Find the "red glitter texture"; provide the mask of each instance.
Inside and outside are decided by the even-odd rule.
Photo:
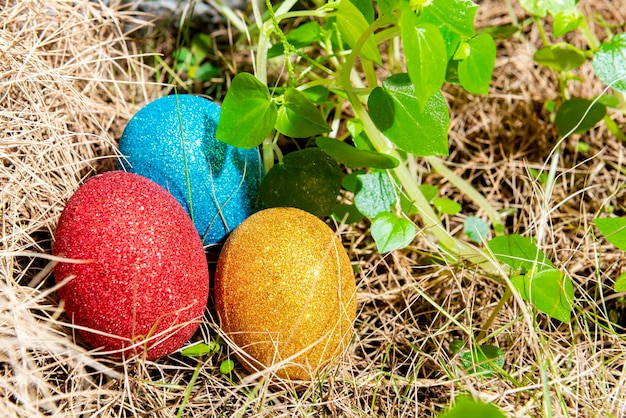
[[[164,188],[141,176],[121,171],[113,171],[93,177],[77,190],[69,200],[60,218],[56,231],[53,253],[58,256],[93,261],[86,264],[58,263],[54,270],[57,284],[72,275],[76,276],[58,290],[65,303],[65,310],[75,324],[98,332],[78,331],[90,345],[107,351],[118,350],[110,355],[118,356],[132,354],[146,350],[146,358],[152,360],[168,355],[182,346],[197,330],[207,303],[209,280],[208,266],[202,245],[194,225],[184,209]],[[135,348],[128,347],[138,342]]]

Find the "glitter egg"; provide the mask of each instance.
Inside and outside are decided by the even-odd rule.
[[[179,349],[197,330],[207,304],[209,283],[208,265],[202,244],[194,226],[185,210],[164,188],[141,176],[121,171],[114,171],[95,176],[80,187],[68,201],[59,219],[53,249],[53,255],[84,261],[80,263],[59,262],[54,269],[56,283],[66,283],[58,289],[69,318],[78,328],[78,333],[92,346],[115,356],[145,353],[147,359],[152,360],[165,356]]]
[[[138,111],[126,126],[119,144],[121,155],[118,168],[145,176],[159,184],[170,192],[189,213],[204,245],[222,242],[227,234],[257,209],[258,187],[263,171],[258,149],[239,149],[217,140],[215,134],[221,108],[209,100],[198,96],[186,95],[170,95],[151,102]]]
[[[272,368],[279,378],[308,381],[344,352],[352,335],[356,310],[354,274],[347,254],[339,239],[329,226],[308,212],[293,208],[269,208],[256,213],[243,222],[227,239],[219,256],[215,278],[215,303],[222,329],[240,350],[235,354],[250,372]]]

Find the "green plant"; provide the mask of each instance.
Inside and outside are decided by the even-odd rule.
[[[193,36],[189,47],[183,46],[178,47],[173,53],[174,61],[174,69],[178,72],[182,72],[186,73],[189,79],[200,81],[210,81],[211,79],[220,75],[220,70],[213,64],[207,60],[211,49],[211,41],[208,35],[200,33]]]
[[[537,309],[562,322],[569,322],[574,301],[574,289],[570,278],[561,271],[553,266],[553,264],[531,239],[514,234],[493,238],[488,244],[488,248],[499,261],[509,269],[508,275],[514,288],[524,300],[531,302]],[[509,298],[511,293],[507,292]]]
[[[626,217],[599,217],[594,219],[595,225],[607,241],[622,251],[626,251]],[[617,292],[626,292],[626,272],[622,272],[615,280],[613,288]]]
[[[470,373],[476,375],[480,375],[486,377],[490,377],[496,372],[503,369],[505,352],[499,348],[489,344],[483,344],[470,349],[465,348],[465,343],[460,340],[453,340],[450,344],[450,351],[454,354],[458,354],[464,369]]]
[[[460,188],[487,213],[495,234],[504,232],[501,217],[476,190],[449,170],[437,157],[448,155],[449,112],[441,90],[445,82],[456,83],[473,93],[487,94],[495,58],[495,43],[489,34],[475,32],[474,16],[478,6],[468,0],[396,1],[359,1],[344,0],[321,4],[314,10],[292,10],[296,1],[286,1],[276,7],[266,2],[267,13],[262,18],[259,5],[255,7],[259,32],[256,51],[256,76],[242,72],[235,77],[224,101],[216,137],[232,145],[247,148],[262,145],[267,176],[261,187],[261,199],[271,206],[288,205],[297,206],[321,216],[333,215],[338,219],[358,220],[365,217],[372,221],[372,235],[380,251],[385,252],[405,247],[413,241],[418,229],[409,216],[417,213],[421,218],[423,230],[437,241],[438,246],[450,261],[470,260],[493,270],[484,252],[448,233],[441,218],[460,210],[457,203],[441,198],[427,199],[415,174],[415,156],[422,157],[432,168]],[[283,137],[304,139],[303,149],[283,156],[276,143]],[[284,64],[285,73],[275,81],[268,81],[268,68]],[[354,194],[353,204],[336,204],[339,194],[343,197]],[[290,21],[307,18],[308,22],[289,32]],[[341,165],[357,174],[342,180]],[[380,82],[376,72],[377,67],[391,74]],[[387,59],[383,60],[380,51],[387,49]],[[406,73],[400,63],[406,58]],[[400,50],[399,43],[410,46]]]
[[[560,97],[557,103],[549,103],[548,109],[556,110],[554,116],[557,129],[562,138],[573,134],[586,132],[603,120],[613,135],[622,140],[626,140],[626,136],[608,113],[609,108],[616,112],[626,113],[626,37],[626,33],[615,32],[626,25],[612,26],[608,24],[599,16],[586,16],[578,6],[578,1],[574,0],[557,1],[553,0],[519,0],[522,7],[532,16],[527,22],[523,22],[519,27],[529,24],[535,24],[539,28],[543,45],[534,54],[535,62],[551,69],[557,78]],[[597,97],[572,97],[569,84],[583,81],[575,71],[591,59],[594,74],[609,87],[613,89],[613,94],[603,94]],[[579,31],[587,43],[586,48],[581,48],[567,42],[566,35],[574,31]],[[591,29],[593,23],[603,28],[606,33],[606,39],[602,43]],[[546,19],[547,15],[552,17],[551,33]],[[511,14],[512,19],[518,25],[515,15]]]
[[[410,216],[420,215],[423,231],[449,262],[469,261],[491,273],[498,274],[497,264],[507,267],[512,287],[541,311],[561,321],[569,321],[574,298],[571,280],[558,269],[538,263],[535,256],[541,252],[532,242],[520,236],[505,236],[501,216],[478,191],[448,169],[438,157],[448,155],[449,112],[441,89],[445,82],[459,84],[469,92],[487,94],[495,59],[495,42],[487,32],[475,33],[474,18],[477,6],[469,0],[385,1],[355,0],[342,0],[337,3],[322,4],[315,10],[291,11],[294,1],[282,2],[276,11],[268,1],[265,19],[260,19],[256,66],[257,77],[244,72],[236,76],[225,98],[217,133],[218,138],[232,145],[246,148],[262,146],[267,175],[259,191],[262,199],[268,206],[297,206],[320,216],[334,215],[336,219],[354,222],[367,217],[371,222],[371,233],[380,253],[410,246],[418,231]],[[419,183],[415,157],[421,157],[435,171],[452,183],[488,215],[490,223],[475,216],[469,216],[464,229],[469,240],[479,244],[487,242],[491,231],[496,236],[488,245],[493,257],[471,244],[449,233],[443,222],[444,217],[462,212],[461,204],[438,196],[438,188]],[[283,157],[277,143],[281,137],[306,138],[305,148]],[[287,73],[270,84],[267,69],[281,59]],[[284,33],[284,22],[305,17],[312,20],[290,32]],[[343,197],[353,195],[352,204],[336,203],[338,194]],[[380,81],[376,73],[377,66],[391,75]],[[523,259],[522,266],[508,262],[511,256]],[[341,163],[352,173],[342,178]],[[343,123],[347,133],[339,134],[338,126]],[[401,65],[402,57],[406,57],[406,73]],[[387,51],[387,58],[382,60],[380,50]],[[354,116],[344,110],[348,104]],[[513,294],[507,291],[504,302]]]
[[[519,31],[519,24],[476,31],[474,21],[477,5],[469,0],[342,0],[335,2],[316,1],[313,10],[295,9],[296,0],[287,0],[275,5],[267,0],[264,7],[253,1],[255,21],[247,30],[255,49],[255,74],[240,73],[234,78],[223,103],[217,138],[234,146],[246,148],[261,147],[267,175],[261,186],[260,196],[267,206],[294,206],[348,223],[369,219],[372,238],[381,253],[410,246],[419,232],[426,235],[432,248],[450,263],[469,262],[505,284],[507,290],[478,335],[467,349],[462,341],[454,350],[467,373],[487,376],[501,373],[505,354],[497,347],[487,343],[491,325],[504,305],[515,294],[552,318],[569,323],[575,302],[573,281],[541,251],[542,238],[535,240],[519,235],[504,235],[503,214],[495,210],[477,190],[446,167],[439,158],[448,155],[449,110],[441,88],[447,83],[456,84],[473,94],[487,95],[497,52],[493,36],[511,36]],[[549,200],[559,154],[559,147],[568,136],[590,130],[602,119],[616,137],[623,136],[607,111],[624,111],[623,80],[623,35],[613,33],[603,45],[589,32],[587,19],[579,12],[574,1],[520,1],[534,17],[523,23],[539,25],[545,45],[535,53],[535,61],[556,71],[561,99],[546,105],[554,111],[554,121],[560,136],[548,173],[540,169],[535,175]],[[421,163],[440,175],[479,207],[486,217],[467,216],[464,226],[465,237],[453,236],[446,227],[446,218],[464,210],[458,202],[439,196],[439,188],[421,182]],[[614,94],[593,98],[569,97],[568,83],[577,81],[574,70],[591,58],[597,76],[614,89]],[[585,51],[563,42],[549,43],[542,18],[549,14],[554,17],[554,36],[559,37],[578,28],[590,42],[590,49]],[[280,141],[292,143],[297,150],[284,155]],[[460,403],[454,411],[466,411],[473,406]],[[238,19],[236,27],[247,26]]]
[[[510,13],[514,26],[505,28],[509,36],[524,26],[533,24],[538,27],[543,45],[534,54],[535,63],[552,69],[558,82],[559,100],[545,104],[546,108],[553,112],[554,122],[559,134],[559,140],[551,155],[552,162],[548,174],[542,171],[535,174],[545,193],[545,202],[550,196],[557,162],[565,139],[572,135],[587,132],[603,121],[610,132],[618,139],[626,142],[626,136],[611,117],[610,112],[626,114],[626,33],[619,32],[626,24],[610,26],[599,15],[587,16],[581,11],[576,0],[519,0],[520,5],[532,16],[526,21],[519,24],[514,14]],[[540,265],[521,276],[511,278],[523,298],[532,302],[541,310],[560,320],[568,319],[573,297],[572,285],[567,277],[550,266]],[[594,74],[607,86],[603,94],[596,97],[572,97],[570,84],[585,81],[575,72],[590,59]],[[610,242],[623,249],[619,242],[623,235],[618,219],[598,218],[595,221],[598,228]],[[565,35],[578,30],[587,44],[585,49],[566,42]],[[606,38],[602,43],[591,29],[592,23],[601,26],[606,33]],[[616,279],[615,291],[626,290],[623,275]],[[551,34],[546,20],[546,16],[551,16]],[[585,151],[586,146],[579,142],[579,150]],[[536,284],[535,278],[541,280],[542,285]],[[506,0],[511,11],[510,0]],[[614,94],[606,94],[611,89]],[[529,292],[536,287],[537,291]]]
[[[193,388],[201,372],[204,362],[205,356],[211,357],[220,353],[223,342],[219,337],[208,342],[210,343],[197,343],[189,346],[181,351],[181,356],[197,358],[197,363],[192,376],[187,386],[187,388],[178,408],[176,417],[182,417]],[[229,376],[233,371],[234,363],[231,359],[227,358],[220,361],[219,366],[220,373]]]
[[[504,418],[505,416],[498,408],[491,404],[480,402],[465,396],[460,396],[456,401],[454,406],[439,417],[442,418],[461,418],[470,416],[471,417],[498,418]]]
[[[487,94],[495,60],[496,46],[489,29],[478,33],[473,26],[477,5],[469,0],[388,1],[348,0],[319,4],[315,10],[292,10],[295,0],[288,0],[275,7],[267,0],[264,16],[255,2],[258,37],[256,44],[256,76],[241,72],[233,80],[224,101],[217,131],[218,139],[243,149],[261,146],[267,174],[260,188],[260,197],[267,206],[296,206],[322,217],[331,215],[345,222],[356,222],[366,217],[371,223],[371,235],[381,253],[410,246],[418,232],[413,215],[420,216],[421,230],[448,263],[469,262],[497,278],[503,273],[507,291],[479,336],[473,352],[483,346],[490,325],[514,292],[552,318],[569,323],[574,302],[574,288],[569,276],[551,264],[534,241],[518,235],[505,235],[501,216],[476,189],[446,167],[439,157],[448,155],[449,110],[441,89],[445,83],[454,83],[474,94]],[[475,203],[487,216],[489,221],[470,215],[463,227],[469,242],[448,232],[444,219],[463,210],[459,203],[439,196],[438,188],[420,182],[416,157],[420,158]],[[572,131],[593,126],[597,113],[577,114],[580,103],[572,99],[556,117],[557,128]],[[277,141],[286,138],[302,148],[283,156]],[[544,185],[549,189],[554,172],[545,174]],[[291,31],[290,21],[308,21]],[[390,74],[380,81],[377,71]],[[277,79],[269,80],[267,74],[274,74]],[[555,62],[573,60],[566,57]]]

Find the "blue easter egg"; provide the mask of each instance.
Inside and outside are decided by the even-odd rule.
[[[172,95],[155,100],[138,111],[126,126],[119,144],[121,155],[118,168],[144,176],[159,184],[171,193],[189,213],[204,245],[220,242],[245,219],[257,210],[258,187],[263,174],[263,167],[258,149],[239,149],[216,139],[215,134],[221,108],[208,99],[190,95]]]

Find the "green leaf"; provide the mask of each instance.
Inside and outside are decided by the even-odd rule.
[[[624,272],[617,277],[614,284],[614,291],[617,292],[626,292],[626,272]]]
[[[328,101],[329,96],[330,92],[326,87],[317,85],[319,86],[314,86],[306,89],[301,92],[312,102],[318,104],[322,104]]]
[[[286,34],[285,36],[288,42],[294,47],[298,49],[308,46],[319,40],[321,31],[318,23],[314,21],[310,21],[298,26],[294,29]],[[278,42],[269,49],[267,53],[267,58],[273,58],[284,54],[284,47],[282,42]]]
[[[191,47],[194,56],[198,64],[205,60],[212,49],[212,45],[213,43],[211,38],[208,34],[200,33],[193,36],[191,43]]]
[[[349,0],[341,0],[337,13],[337,26],[342,37],[352,48],[356,45],[361,36],[367,29],[369,25],[365,17],[353,3]],[[360,52],[363,57],[376,62],[382,65],[380,54],[374,37],[370,35],[365,42]]]
[[[570,322],[572,306],[574,299],[574,288],[570,278],[557,269],[549,268],[537,272],[532,275],[515,276],[510,279],[512,283],[523,299],[530,302],[540,311],[562,322]]]
[[[561,12],[571,10],[575,7],[575,0],[520,0],[520,5],[527,11],[535,16],[544,17],[549,13],[553,16]]]
[[[602,104],[598,102],[594,103],[590,100],[579,98],[575,98],[566,101],[560,106],[555,116],[555,123],[561,138],[573,130],[572,134],[582,133],[592,129],[597,123],[603,119],[606,114],[606,107]]]
[[[259,195],[266,207],[294,207],[302,209],[320,217],[329,216],[332,212],[339,192],[341,188],[341,171],[337,163],[322,151],[316,148],[305,148],[305,149],[287,154],[283,159],[281,164],[273,166],[260,184]]]
[[[408,216],[418,214],[419,212],[413,201],[407,198],[408,197],[404,194],[400,194],[400,204],[401,212],[404,214]]]
[[[492,26],[481,29],[480,33],[487,33],[491,35],[495,39],[508,39],[520,31],[520,27],[515,25],[508,24],[506,25]]]
[[[417,25],[432,24],[438,28],[446,45],[446,60],[448,61],[452,58],[461,42],[462,37],[459,33],[455,31],[443,21],[433,14],[431,7],[426,7],[418,17]]]
[[[606,84],[619,91],[626,92],[626,33],[621,33],[613,36],[609,42],[602,43],[597,53],[595,54],[593,62],[593,69],[596,75]]]
[[[369,112],[374,123],[389,139],[403,151],[419,156],[448,155],[448,138],[449,116],[447,104],[441,92],[434,94],[423,107],[419,107],[419,102],[414,93],[413,85],[406,74],[397,74],[388,78],[383,82],[383,86],[375,88],[369,96],[368,103]]]
[[[578,68],[586,61],[586,57],[583,51],[569,44],[559,44],[539,49],[534,55],[533,58],[537,63],[554,69],[560,71],[569,71]]]
[[[475,401],[468,397],[461,396],[456,399],[455,405],[447,412],[439,416],[439,418],[472,418],[476,417],[485,418],[506,418],[505,414],[500,411],[497,407],[491,404]]]
[[[461,42],[459,45],[457,50],[452,58],[457,61],[466,59],[470,54],[470,47],[468,43],[466,42]]]
[[[354,193],[356,192],[359,181],[358,176],[367,173],[364,171],[353,171],[353,172],[345,176],[342,181],[342,187],[348,191]]]
[[[186,65],[192,65],[196,64],[195,59],[191,54],[191,50],[185,47],[181,47],[174,51],[173,56],[175,60],[177,65],[177,69],[182,69],[187,68]]]
[[[495,63],[496,53],[496,46],[494,40],[490,35],[483,33],[465,42],[469,47],[469,55],[458,64],[458,75],[460,83],[468,92],[476,94],[488,94],[491,79]]]
[[[210,340],[209,344],[201,343],[195,344],[190,346],[186,348],[181,351],[181,355],[191,357],[197,357],[208,354],[214,354],[220,351],[220,345],[214,341]]]
[[[346,121],[346,127],[352,138],[353,143],[357,149],[374,151],[375,149],[372,144],[369,138],[364,130],[362,122],[358,119],[354,119]]]
[[[538,247],[528,238],[516,234],[511,235],[498,236],[491,239],[488,243],[488,247],[497,259],[508,266],[512,269],[523,274],[530,271],[537,271],[552,267],[552,263]]]
[[[574,8],[570,10],[565,10],[558,13],[554,16],[553,27],[553,34],[555,37],[559,37],[573,31],[579,27],[584,20],[583,16],[579,12],[577,8]]]
[[[598,102],[602,103],[604,105],[608,108],[618,108],[620,104],[619,98],[617,96],[610,94],[603,94],[603,95],[599,97]]]
[[[350,0],[353,4],[361,13],[365,18],[368,24],[372,24],[375,18],[375,12],[372,0]]]
[[[380,253],[384,253],[404,248],[412,242],[417,232],[414,224],[406,218],[400,217],[390,212],[380,212],[373,220],[371,226],[371,235],[375,242]]]
[[[462,211],[462,207],[459,203],[449,199],[445,198],[435,198],[432,203],[439,213],[451,215],[454,215]]]
[[[355,205],[349,204],[339,203],[335,205],[332,216],[337,222],[343,222],[346,224],[352,224],[361,221],[365,216],[357,209]]]
[[[409,200],[405,194],[400,194],[400,203],[402,212],[406,215],[411,215],[419,213],[419,211],[412,200]],[[418,186],[423,196],[427,202],[432,203],[432,202],[439,192],[439,189],[435,186],[428,184],[422,184]]]
[[[554,16],[562,12],[566,11],[570,11],[575,9],[576,3],[580,0],[545,0],[546,5],[548,13]]]
[[[381,172],[374,172],[370,174],[361,174],[357,176],[358,182],[354,198],[354,202],[358,210],[369,218],[374,218],[379,212],[388,212],[391,206],[395,204],[397,200],[394,188],[388,174]]]
[[[460,353],[463,348],[464,348],[466,344],[462,340],[456,339],[451,341],[449,345],[449,349],[451,353],[456,354]]]
[[[272,101],[267,87],[252,75],[248,73],[239,73],[233,80],[231,86],[224,99],[216,132],[217,139],[239,148],[252,148],[258,146],[273,131],[277,117],[277,111],[276,106]]]
[[[468,38],[475,35],[474,22],[475,16],[479,6],[470,0],[433,0],[431,5],[425,9],[437,17],[452,30],[460,35]]]
[[[520,5],[529,13],[536,16],[543,17],[547,15],[547,6],[545,0],[519,0]]]
[[[621,217],[617,218],[595,218],[594,222],[599,230],[607,241],[622,251],[626,251],[626,217]]]
[[[196,68],[196,69],[193,75],[191,72],[189,72],[189,76],[193,79],[206,81],[210,81],[211,79],[220,75],[220,71],[217,67],[210,63],[206,63]]]
[[[397,167],[400,163],[395,158],[378,152],[366,150],[360,150],[342,141],[336,139],[325,137],[319,137],[315,139],[317,146],[337,161],[351,168],[367,168],[390,169]]]
[[[438,28],[434,25],[428,23],[418,24],[418,17],[409,10],[404,10],[400,19],[401,34],[409,77],[412,82],[414,89],[413,95],[417,98],[418,109],[423,109],[425,105],[434,94],[440,91],[445,79],[447,64],[446,55],[441,53],[446,47],[444,40]]]
[[[503,369],[505,352],[497,347],[489,344],[485,344],[470,350],[465,350],[461,352],[460,358],[464,369],[472,373],[487,377],[492,376],[494,372]]]
[[[439,188],[433,185],[427,184],[422,184],[418,186],[420,190],[425,199],[430,203],[432,203],[434,199],[439,193]]]
[[[306,138],[331,131],[331,129],[326,122],[314,104],[310,102],[304,94],[294,88],[288,88],[285,93],[283,103],[279,108],[276,123],[276,129],[285,136],[296,138]]]
[[[482,219],[475,216],[470,216],[465,220],[464,227],[464,231],[470,240],[477,243],[481,243],[487,240],[489,233],[489,226],[487,222]]]
[[[623,131],[621,129],[617,122],[607,115],[604,118],[604,123],[610,133],[614,136],[621,141],[626,142],[626,133]]]
[[[391,17],[394,11],[400,6],[401,0],[376,0],[380,14],[387,17]]]
[[[225,359],[227,360],[223,360],[220,364],[220,371],[221,373],[226,375],[231,373],[234,369],[234,361],[230,359]]]

